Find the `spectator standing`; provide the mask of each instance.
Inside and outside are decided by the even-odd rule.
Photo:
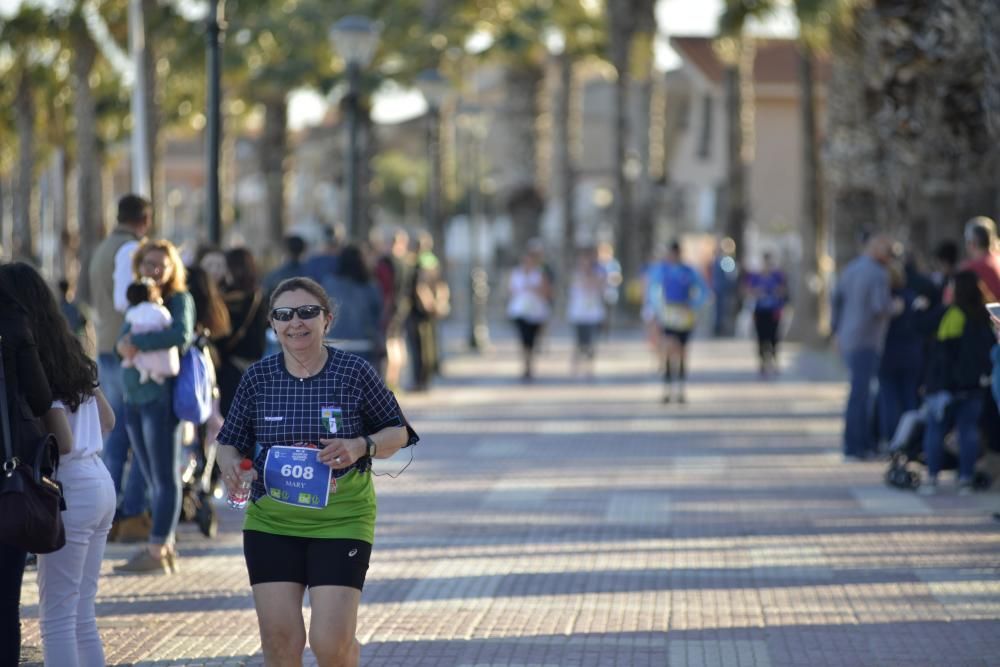
[[[961,271],[955,276],[953,304],[947,309],[938,329],[936,342],[932,347],[929,365],[927,388],[929,414],[924,435],[924,450],[928,471],[928,479],[919,489],[926,495],[936,494],[945,434],[953,427],[957,430],[959,443],[959,466],[957,482],[961,494],[972,492],[972,479],[979,446],[978,426],[991,370],[990,352],[994,342],[994,336],[980,288],[980,278],[974,271]]]
[[[211,275],[198,264],[187,268],[187,288],[194,305],[194,345],[209,352],[216,384],[212,412],[204,424],[182,424],[182,442],[189,462],[182,479],[184,484],[182,505],[184,509],[193,508],[193,514],[189,512],[186,517],[196,521],[203,535],[214,538],[217,524],[211,492],[213,488],[213,472],[215,464],[215,437],[221,427],[223,417],[218,394],[218,370],[221,364],[218,348],[219,341],[230,334],[231,324],[229,315],[219,287]],[[229,275],[228,264],[225,275]]]
[[[114,426],[115,416],[98,386],[98,369],[64,319],[54,295],[40,274],[28,264],[15,263],[2,267],[0,279],[11,285],[25,309],[36,337],[45,377],[52,378],[53,409],[63,415],[66,422],[54,430],[60,445],[60,460],[56,478],[62,486],[66,505],[62,518],[66,533],[66,545],[58,551],[38,556],[39,620],[46,664],[70,667],[104,664],[104,653],[96,622],[95,602],[102,560],[116,505],[114,484],[100,456],[104,435]]]
[[[118,201],[117,225],[95,250],[88,267],[92,312],[96,321],[97,357],[101,387],[117,418],[114,428],[106,438],[102,455],[120,498],[120,502],[110,539],[126,542],[142,541],[148,537],[151,521],[147,513],[147,484],[140,467],[135,462],[134,453],[126,471],[131,446],[124,419],[125,409],[121,362],[115,351],[115,345],[124,323],[124,314],[129,306],[126,295],[127,286],[133,282],[132,259],[135,251],[150,229],[150,201],[137,195],[127,194]]]
[[[953,240],[944,240],[935,247],[932,260],[933,268],[930,278],[937,290],[937,296],[934,302],[939,304],[942,300],[944,291],[957,271],[959,256],[959,247]]]
[[[766,251],[762,257],[763,265],[761,271],[747,274],[746,289],[753,302],[753,320],[758,343],[759,371],[762,377],[778,373],[778,347],[782,314],[788,297],[787,279],[783,271],[778,268],[771,253]]]
[[[86,332],[87,320],[77,303],[69,282],[66,278],[59,280],[58,284],[59,292],[59,307],[61,312],[66,320],[71,332],[78,337],[85,335]]]
[[[739,299],[740,271],[735,258],[736,244],[733,239],[727,237],[720,241],[712,264],[711,277],[711,289],[715,296],[714,307],[713,335],[717,337],[734,335],[735,330],[735,323],[736,315],[740,309]]]
[[[181,440],[180,423],[173,411],[173,390],[175,379],[170,379],[162,385],[151,383],[139,384],[136,369],[124,369],[124,378],[127,428],[138,462],[151,486],[152,510],[152,524],[148,545],[139,551],[126,563],[115,567],[115,571],[127,573],[168,573],[176,571],[177,556],[174,546],[175,533],[180,511],[181,489],[179,464]],[[182,355],[194,340],[195,308],[193,299],[187,290],[186,272],[176,248],[167,240],[145,242],[135,253],[133,267],[136,278],[152,278],[160,287],[165,305],[172,315],[173,323],[168,330],[157,333],[132,335],[126,326],[117,345],[118,352],[124,358],[130,358],[140,351],[178,347]]]
[[[450,294],[447,284],[442,277],[440,261],[433,251],[433,239],[429,233],[423,231],[419,236],[416,252],[416,263],[410,297],[411,310],[407,325],[407,334],[413,379],[413,391],[426,391],[438,369],[440,348],[437,331],[439,320],[448,315],[450,308]]]
[[[303,269],[303,274],[321,284],[326,277],[335,275],[337,271],[338,259],[344,242],[345,232],[343,225],[327,225],[322,228],[322,248],[305,262]]]
[[[871,384],[877,374],[891,317],[902,310],[902,303],[892,299],[888,272],[886,267],[892,258],[892,240],[884,234],[875,234],[868,239],[863,253],[843,269],[835,290],[833,304],[833,328],[836,344],[850,373],[850,391],[845,413],[844,446],[845,461],[861,460],[874,456],[874,449],[870,393]]]
[[[884,351],[881,356],[878,374],[878,392],[879,444],[891,442],[901,417],[905,412],[916,409],[919,403],[919,392],[924,372],[925,336],[919,324],[921,302],[912,282],[908,280],[906,268],[895,261],[889,267],[891,295],[898,308],[901,303],[903,308],[891,318],[887,331]]]
[[[223,298],[232,330],[216,341],[220,364],[218,376],[219,381],[221,414],[225,418],[242,375],[250,365],[265,356],[265,333],[268,327],[264,290],[260,286],[255,259],[247,248],[234,248],[225,253],[230,278],[224,289]]]
[[[37,422],[51,407],[53,394],[39,356],[39,351],[26,308],[19,302],[9,282],[0,275],[0,346],[6,378],[7,409],[10,415],[22,415],[25,407],[35,420],[12,419],[11,436],[15,443],[28,442],[33,435],[41,436],[41,429]],[[20,547],[0,542],[0,665],[19,665],[21,637],[20,628],[20,598],[27,553]],[[15,455],[29,456],[33,453],[15,451]]]
[[[362,252],[357,245],[349,244],[342,250],[336,274],[327,278],[323,286],[333,303],[336,310],[334,320],[326,336],[334,347],[359,356],[374,365],[374,361],[381,357],[381,344],[380,321],[382,313],[382,298],[377,285],[373,282]]]
[[[375,266],[375,278],[382,294],[383,308],[383,326],[386,351],[385,380],[391,391],[400,387],[402,370],[406,362],[406,353],[404,337],[405,327],[411,308],[411,293],[414,268],[414,261],[410,256],[408,247],[409,237],[404,230],[388,231],[383,240],[383,251]]]
[[[967,260],[959,266],[959,270],[972,270],[979,279],[985,302],[995,302],[1000,300],[1000,255],[996,252],[997,240],[997,233],[996,226],[993,220],[983,215],[972,219],[966,223],[964,234]]]
[[[212,244],[203,244],[198,247],[195,257],[194,265],[204,271],[208,277],[215,285],[220,286],[226,283],[229,277],[225,253],[220,247]]]
[[[306,244],[302,237],[295,235],[289,235],[284,238],[285,254],[285,262],[265,276],[262,282],[265,301],[270,295],[272,291],[283,281],[290,278],[304,275],[304,266],[303,259],[306,249]]]

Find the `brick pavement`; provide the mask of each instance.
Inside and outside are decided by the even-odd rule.
[[[998,494],[959,497],[950,491],[929,499],[882,485],[883,464],[841,464],[838,441],[843,384],[788,373],[775,383],[757,382],[748,342],[696,342],[688,406],[661,406],[650,360],[637,337],[603,346],[595,383],[568,379],[568,339],[557,335],[549,341],[536,384],[518,383],[516,354],[505,340],[490,355],[449,360],[449,379],[427,395],[405,395],[402,403],[423,438],[411,467],[400,479],[379,478],[380,515],[376,547],[358,621],[364,665],[386,667],[711,666],[1000,665],[1000,528],[988,515],[1000,508]],[[261,665],[256,624],[241,557],[237,514],[224,508],[220,538],[210,542],[183,525],[181,575],[153,578],[113,576],[110,570],[130,549],[111,544],[98,603],[100,627],[112,665]],[[40,660],[35,575],[29,571],[24,586],[26,660]]]

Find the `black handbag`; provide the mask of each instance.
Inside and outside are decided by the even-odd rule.
[[[0,541],[37,554],[51,553],[62,548],[66,542],[65,530],[60,513],[65,507],[61,484],[54,479],[59,459],[58,446],[53,434],[45,434],[31,446],[22,449],[30,452],[31,461],[24,461],[15,456],[7,394],[7,384],[2,355],[0,355],[0,435],[3,439],[4,457],[0,475]]]

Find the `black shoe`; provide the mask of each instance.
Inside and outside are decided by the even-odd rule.
[[[199,494],[199,505],[195,514],[195,521],[197,522],[200,532],[207,538],[215,538],[218,528],[218,520],[215,513],[211,498],[206,494]]]

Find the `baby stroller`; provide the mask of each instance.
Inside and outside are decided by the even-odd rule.
[[[899,489],[914,490],[920,486],[922,477],[921,469],[926,467],[923,448],[924,431],[929,407],[925,403],[920,408],[904,413],[900,420],[889,447],[890,462],[885,474],[885,480],[888,485]],[[942,455],[941,467],[943,471],[958,469],[958,445],[955,432],[946,435]],[[973,487],[977,489],[986,489],[992,484],[992,478],[983,465],[987,443],[981,438],[980,455],[973,478]]]

